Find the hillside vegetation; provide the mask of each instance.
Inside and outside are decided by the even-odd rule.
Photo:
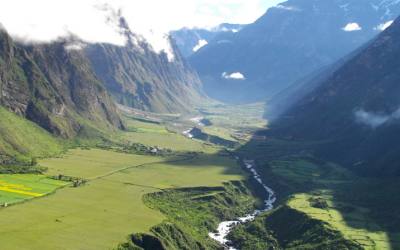
[[[0,164],[0,171],[11,168],[5,166],[18,165],[34,165],[35,158],[49,157],[60,153],[64,150],[61,141],[50,134],[45,130],[37,125],[0,107]]]

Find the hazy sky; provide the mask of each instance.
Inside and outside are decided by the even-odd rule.
[[[89,42],[108,42],[121,45],[124,41],[118,32],[116,25],[115,13],[119,9],[127,20],[133,31],[143,35],[150,40],[158,41],[160,34],[185,26],[190,27],[210,27],[223,22],[240,23],[249,23],[254,21],[270,7],[283,0],[0,0],[0,21],[10,34],[24,41],[50,41],[69,34],[74,34]]]

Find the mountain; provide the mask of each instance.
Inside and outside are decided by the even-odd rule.
[[[104,84],[108,91],[118,103],[142,110],[163,113],[178,113],[191,111],[193,106],[206,98],[202,91],[201,82],[197,74],[189,65],[181,55],[174,43],[170,37],[165,37],[163,42],[168,45],[168,48],[158,53],[145,38],[132,32],[122,17],[119,23],[126,36],[127,42],[126,46],[120,46],[108,44],[88,44],[84,50],[97,76]]]
[[[400,139],[400,100],[397,96],[400,92],[400,31],[400,21],[398,18],[390,27],[353,57],[346,62],[327,78],[322,80],[317,88],[294,104],[282,117],[272,124],[269,132],[291,140],[302,141],[311,141],[318,144],[311,149],[317,154],[329,160],[337,162],[349,167],[365,175],[377,175],[400,176],[400,147],[398,143]]]
[[[238,32],[227,35],[220,39],[215,39],[202,49],[198,51],[189,58],[190,62],[197,71],[203,81],[206,93],[211,97],[231,103],[260,101],[267,99],[299,80],[310,75],[314,72],[335,62],[373,38],[389,25],[400,12],[400,2],[395,0],[373,0],[369,1],[349,0],[289,0],[270,9],[254,23],[248,25]]]
[[[185,58],[190,56],[206,45],[215,38],[221,35],[229,33],[235,33],[241,30],[245,25],[239,24],[234,24],[224,23],[210,29],[194,28],[183,28],[179,30],[172,31],[170,34],[175,41],[180,51]]]
[[[363,46],[344,57],[332,64],[315,71],[305,77],[300,79],[292,84],[288,87],[272,97],[267,104],[267,108],[264,115],[271,122],[278,118],[299,101],[304,97],[315,89],[328,78],[345,63],[367,45],[363,45]]]
[[[88,61],[82,51],[70,49],[68,45],[70,41],[64,40],[46,44],[24,44],[13,40],[3,29],[0,36],[0,105],[13,112],[34,122],[54,134],[66,138],[71,138],[90,129],[102,130],[107,129],[122,128],[123,126],[118,114],[116,107],[104,88],[93,72]]]

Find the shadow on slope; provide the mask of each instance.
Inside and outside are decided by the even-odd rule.
[[[329,142],[317,141],[298,141],[286,138],[278,138],[263,131],[261,131],[248,143],[236,151],[238,155],[256,160],[259,171],[267,184],[276,191],[280,204],[286,204],[308,215],[312,218],[324,221],[333,228],[342,232],[345,238],[353,240],[366,248],[371,247],[399,249],[400,245],[400,231],[397,226],[400,222],[400,197],[395,195],[400,189],[399,177],[394,178],[370,176],[361,176],[349,169],[315,156],[317,149]]]

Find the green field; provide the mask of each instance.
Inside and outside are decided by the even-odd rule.
[[[264,117],[265,107],[265,103],[254,103],[256,104],[238,105],[229,105],[221,104],[211,105],[205,106],[199,109],[201,113],[214,124],[214,126],[222,128],[250,129],[257,129],[266,128],[267,122]]]
[[[39,163],[49,168],[49,174],[61,174],[77,177],[83,177],[90,180],[86,185],[75,188],[69,187],[58,190],[55,194],[37,199],[1,210],[0,215],[0,238],[2,249],[111,249],[124,241],[128,234],[135,232],[146,232],[153,226],[163,221],[165,217],[159,212],[151,209],[142,203],[142,195],[155,192],[168,188],[175,188],[205,186],[221,186],[224,182],[234,180],[241,180],[245,178],[235,161],[228,158],[211,155],[200,155],[195,158],[174,157],[169,159],[151,156],[144,156],[130,155],[101,150],[73,150],[61,158],[44,160]]]
[[[37,197],[41,197],[53,192],[57,189],[66,185],[67,183],[60,181],[54,180],[42,175],[23,175],[16,174],[12,175],[0,175],[0,206],[5,204],[9,205]]]
[[[213,153],[217,152],[217,148],[206,145],[203,143],[195,140],[191,140],[187,138],[181,134],[173,132],[167,131],[164,125],[160,124],[156,124],[148,122],[144,122],[131,119],[125,119],[125,124],[127,125],[128,131],[120,132],[117,137],[122,141],[125,141],[137,143],[141,143],[147,146],[156,146],[177,151],[191,151]]]
[[[341,232],[346,239],[352,240],[360,244],[366,249],[391,249],[390,239],[387,233],[369,218],[365,208],[359,207],[354,207],[352,212],[348,212],[346,215],[351,217],[353,223],[357,223],[357,226],[352,226],[347,223],[342,212],[336,208],[332,198],[327,191],[327,194],[319,195],[318,197],[325,200],[329,207],[323,209],[314,207],[311,205],[310,200],[313,196],[308,194],[296,194],[288,203],[289,206],[295,209],[305,213],[315,219],[327,222],[329,226]],[[351,204],[341,203],[342,206],[354,206]]]

